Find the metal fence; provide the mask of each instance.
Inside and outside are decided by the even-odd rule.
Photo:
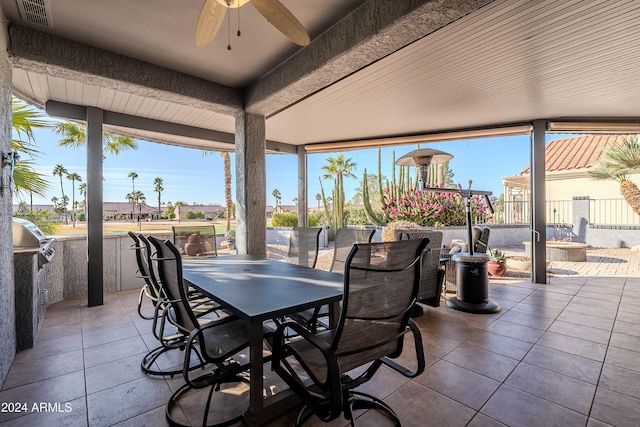
[[[488,221],[483,221],[479,218],[474,218],[474,223],[501,224],[530,224],[530,214],[531,205],[530,201],[513,201],[511,202],[497,201],[494,206],[495,211],[492,217]],[[572,204],[572,200],[548,200],[546,203],[546,220],[548,224],[571,224],[573,220]]]
[[[590,225],[621,226],[640,226],[640,215],[636,214],[624,199],[591,199],[589,205],[589,221]],[[498,201],[494,206],[495,212],[492,218],[486,221],[487,224],[528,224],[530,220],[530,212],[531,204],[527,201],[506,202]],[[549,225],[573,224],[573,200],[547,200],[545,203],[546,221]],[[474,223],[483,223],[482,219],[474,217]]]
[[[592,199],[589,206],[590,212],[590,225],[623,225],[627,226],[634,225],[640,225],[640,216],[634,212],[630,205],[623,199]]]

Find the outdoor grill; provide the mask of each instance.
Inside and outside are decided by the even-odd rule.
[[[55,254],[54,239],[46,237],[42,230],[30,221],[18,218],[13,218],[13,249],[15,288],[16,350],[20,351],[33,347],[46,312],[48,301],[48,295],[47,276],[48,266]]]
[[[39,270],[45,264],[50,262],[55,253],[55,247],[53,246],[54,238],[47,238],[45,234],[34,224],[27,220],[19,218],[13,218],[13,246],[14,252],[22,250],[33,250],[37,248],[39,250],[38,265]]]

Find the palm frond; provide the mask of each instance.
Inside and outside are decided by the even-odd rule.
[[[70,146],[75,148],[85,146],[87,141],[86,126],[77,124],[70,122],[65,122],[59,123],[54,127],[54,132],[64,137],[59,142],[59,146]]]
[[[13,174],[16,194],[18,195],[32,193],[44,197],[51,187],[51,185],[44,175],[35,171],[33,167],[33,162],[21,160],[16,163]]]
[[[612,180],[621,181],[621,179],[627,179],[623,171],[614,164],[609,163],[605,160],[600,160],[592,165],[592,166],[587,172],[587,174],[590,178],[598,180]]]

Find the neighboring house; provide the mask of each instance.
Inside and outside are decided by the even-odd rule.
[[[274,214],[278,213],[293,212],[297,212],[297,205],[278,205],[277,207],[272,210]]]
[[[176,207],[174,211],[176,218],[184,218],[186,213],[190,211],[195,212],[203,212],[206,219],[212,220],[225,217],[225,207],[218,205],[182,205]]]
[[[569,201],[576,197],[583,197],[587,196],[591,199],[621,199],[618,182],[611,180],[595,180],[587,176],[587,172],[594,163],[600,159],[604,150],[621,142],[625,135],[613,134],[587,134],[580,136],[555,140],[548,143],[545,148],[546,199],[548,207],[547,218],[548,222],[553,222],[554,213],[552,209],[562,209],[558,206],[553,206],[548,202],[559,201]],[[519,175],[503,177],[505,206],[517,206],[521,201],[523,209],[528,209],[528,203],[530,199],[530,165],[527,165]],[[630,178],[636,184],[640,183],[640,175],[636,174]],[[568,222],[567,214],[563,214],[563,222]],[[507,214],[506,222],[510,222]]]
[[[103,218],[106,220],[132,220],[132,215],[137,219],[138,215],[141,220],[154,219],[159,219],[157,207],[151,207],[143,203],[141,204],[136,204],[135,212],[133,212],[133,204],[126,202],[103,202]]]
[[[103,202],[103,218],[106,220],[122,220],[124,219],[131,220],[133,204],[126,202]],[[140,215],[141,219],[145,220],[150,218],[153,219],[159,219],[158,212],[156,207],[151,207],[143,203],[140,205],[136,205],[136,215]],[[53,205],[33,205],[33,209],[48,211],[52,218],[57,218],[61,220],[65,220],[60,215],[54,212]],[[15,214],[21,205],[13,205],[13,213]],[[28,210],[30,205],[25,205]],[[75,212],[82,212],[79,210]]]

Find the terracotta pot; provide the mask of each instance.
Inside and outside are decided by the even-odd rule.
[[[496,276],[504,276],[506,273],[506,264],[505,262],[501,262],[489,261],[487,264],[487,268],[489,275]]]
[[[201,243],[187,243],[184,248],[185,252],[188,256],[195,256],[203,252],[202,245]]]

